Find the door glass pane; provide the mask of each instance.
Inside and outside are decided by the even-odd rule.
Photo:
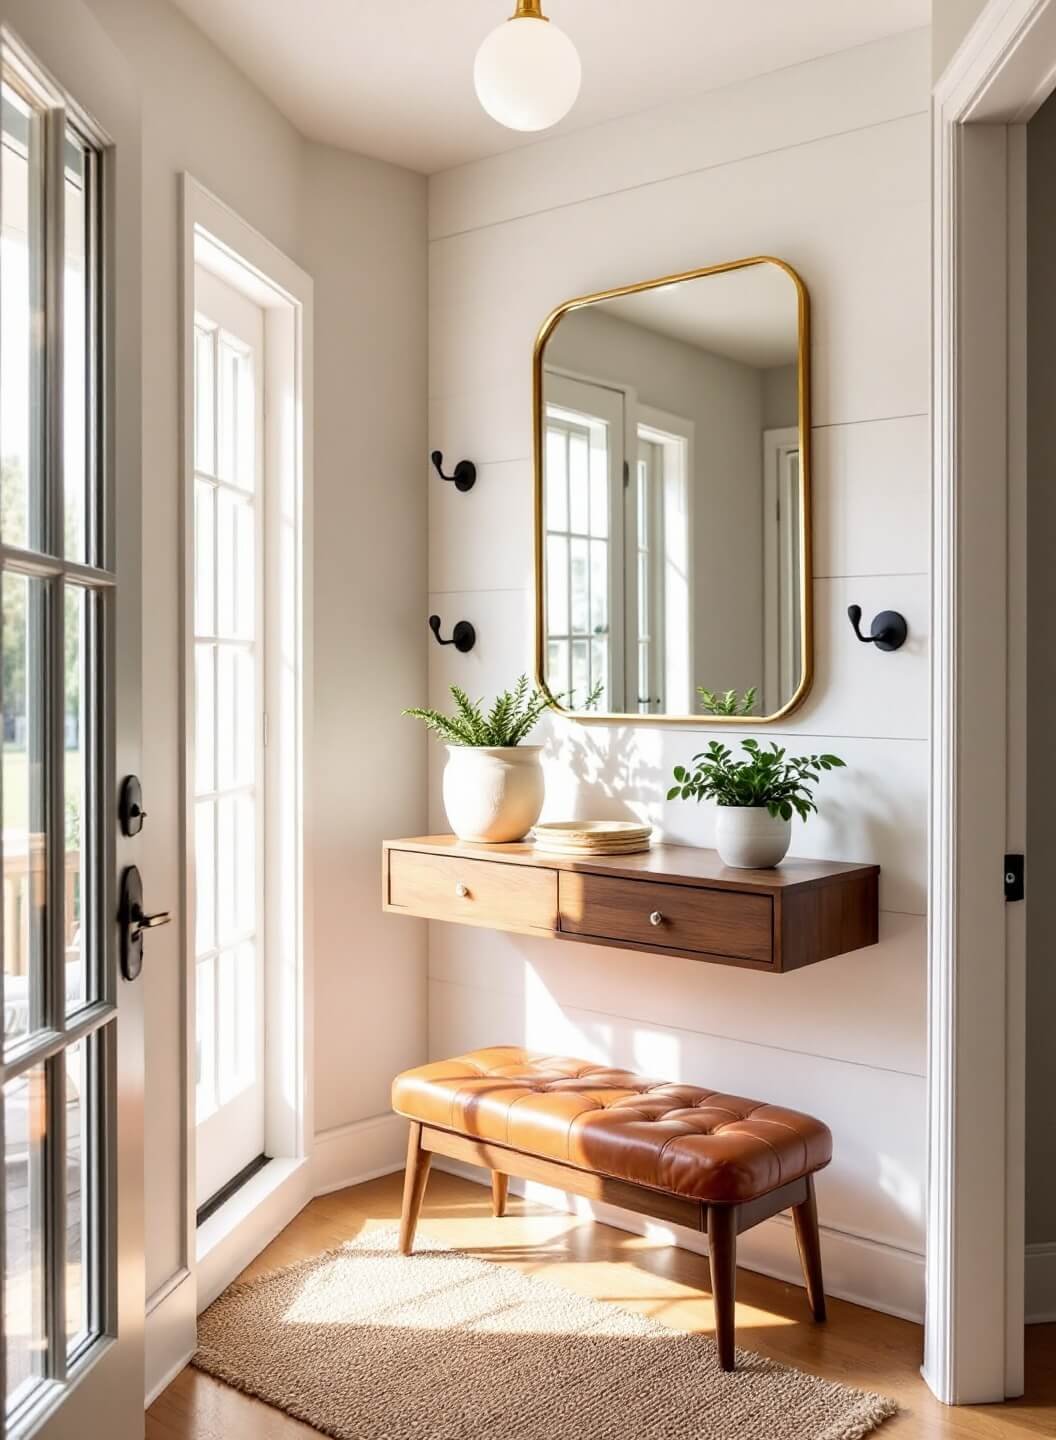
[[[217,634],[225,638],[250,639],[254,634],[255,578],[254,510],[250,501],[222,487],[217,492],[217,547],[215,583],[217,598]]]
[[[65,555],[80,562],[86,560],[86,491],[88,452],[88,303],[88,209],[89,155],[74,131],[67,130],[65,183],[64,350],[64,457]]]
[[[0,497],[0,532],[5,543],[25,548],[39,546],[42,523],[42,457],[40,417],[43,388],[42,337],[45,329],[41,303],[43,288],[42,218],[43,214],[42,118],[6,83],[2,87],[2,172],[0,176],[0,290],[4,299],[0,312],[0,453],[2,457],[2,493]]]
[[[6,1347],[6,1408],[10,1414],[44,1372],[46,1353],[44,1298],[44,1235],[46,1102],[45,1073],[43,1066],[35,1066],[3,1087],[6,1186],[4,1328]]]
[[[213,950],[216,944],[215,836],[216,818],[216,801],[200,801],[195,808],[196,886],[196,949],[199,954]]]
[[[91,1138],[88,1125],[90,1110],[90,1088],[98,1072],[96,1038],[90,1037],[68,1048],[65,1055],[66,1110],[66,1158],[65,1175],[66,1197],[66,1325],[68,1350],[74,1350],[93,1328],[91,1315],[90,1252],[93,1243],[91,1175]]]
[[[219,345],[219,474],[222,479],[247,491],[255,489],[255,403],[251,357],[222,335]]]
[[[216,971],[215,957],[209,956],[196,964],[196,1119],[199,1123],[216,1110],[216,1047],[215,1024],[216,1001],[215,997]]]
[[[549,535],[547,539],[546,559],[547,563],[547,620],[550,633],[556,635],[567,635],[569,628],[569,596],[568,541],[565,536]]]
[[[216,487],[198,479],[195,489],[195,524],[196,536],[195,559],[195,631],[202,636],[216,634],[215,602],[215,562],[214,539]]]
[[[570,528],[574,533],[585,534],[589,533],[589,445],[587,433],[582,431],[573,431],[569,437]]]
[[[609,627],[608,604],[608,544],[603,541],[592,541],[590,547],[590,564],[591,568],[590,585],[590,623],[591,633],[596,636],[607,634]]]
[[[195,465],[198,470],[210,476],[216,475],[215,432],[215,332],[196,325],[194,362],[195,378]]]
[[[584,539],[572,539],[570,550],[571,596],[571,628],[573,634],[583,635],[589,632],[589,542]]]
[[[91,896],[91,827],[86,824],[90,754],[86,687],[88,672],[88,618],[95,610],[87,593],[79,587],[67,586],[65,594],[65,707],[64,728],[66,788],[65,799],[65,903],[64,907],[67,1011],[71,1012],[98,995],[89,972],[87,937]]]
[[[46,596],[43,581],[5,572],[2,584],[3,785],[2,790],[4,894],[4,1035],[7,1048],[42,1025],[42,986],[45,928],[46,869],[44,764],[45,744],[44,665],[43,640]]]
[[[566,530],[568,525],[568,505],[567,444],[565,432],[555,427],[547,429],[545,474],[546,482],[546,515],[548,528],[552,530]]]
[[[590,642],[586,640],[573,640],[572,645],[572,664],[571,685],[574,697],[578,697],[580,704],[590,691]]]
[[[547,685],[553,695],[566,694],[570,687],[569,660],[569,640],[550,640],[547,649]]]

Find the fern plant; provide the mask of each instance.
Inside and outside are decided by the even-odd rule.
[[[459,686],[450,686],[455,703],[455,713],[447,714],[431,708],[416,707],[405,709],[402,713],[422,720],[439,739],[448,744],[471,747],[515,747],[523,741],[546,710],[559,704],[565,694],[551,696],[529,684],[528,676],[522,675],[511,690],[506,690],[496,697],[486,713],[483,699],[473,701]],[[588,695],[585,706],[590,709],[597,701],[603,688],[600,682]]]
[[[720,694],[712,692],[703,686],[697,686],[701,708],[704,713],[719,716],[746,716],[752,713],[757,694],[757,688],[753,686],[744,691],[743,697],[734,688]]]
[[[755,739],[742,741],[742,749],[748,753],[748,760],[735,760],[730,749],[716,740],[710,742],[706,751],[693,757],[693,770],[677,765],[672,774],[677,783],[668,790],[666,799],[711,799],[723,807],[765,807],[772,817],[788,820],[795,811],[804,822],[818,808],[812,794],[824,772],[843,767],[845,762],[836,755],[825,754],[786,758],[786,751],[771,741],[769,749],[763,749]]]

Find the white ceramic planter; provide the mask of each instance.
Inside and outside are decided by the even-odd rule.
[[[732,868],[759,869],[772,868],[779,864],[788,851],[791,835],[791,821],[772,817],[765,807],[733,807],[719,806],[716,833],[716,847],[724,864]]]
[[[523,838],[539,817],[544,801],[544,778],[540,762],[542,746],[488,747],[449,746],[447,763],[443,775],[443,798],[448,820],[454,833],[462,840],[489,843],[511,842]]]

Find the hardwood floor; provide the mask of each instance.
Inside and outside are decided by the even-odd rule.
[[[936,1402],[919,1376],[921,1330],[918,1326],[837,1300],[830,1300],[827,1325],[811,1324],[804,1290],[741,1269],[738,1273],[737,1314],[739,1344],[810,1372],[896,1397],[904,1412],[880,1429],[882,1440],[1017,1440],[1056,1435],[1056,1325],[1029,1327],[1027,1334],[1028,1395],[1002,1406],[949,1409]],[[493,1218],[491,1189],[433,1170],[422,1211],[421,1228],[443,1242],[536,1275],[576,1291],[643,1312],[680,1329],[710,1332],[714,1326],[706,1258],[511,1198],[506,1219]],[[311,1440],[316,1431],[187,1367],[147,1411],[146,1440]],[[314,1200],[245,1271],[243,1279],[316,1254],[379,1224],[392,1225],[399,1217],[403,1176],[397,1174]]]

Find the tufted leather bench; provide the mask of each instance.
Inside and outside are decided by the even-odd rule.
[[[400,1234],[401,1251],[410,1253],[434,1152],[491,1169],[495,1214],[504,1214],[509,1175],[534,1180],[707,1233],[719,1355],[723,1369],[733,1369],[736,1238],[739,1233],[784,1210],[791,1210],[812,1313],[819,1322],[826,1317],[813,1175],[831,1160],[831,1133],[822,1122],[796,1111],[690,1085],[667,1083],[576,1059],[535,1054],[514,1045],[488,1048],[407,1071],[393,1081],[393,1109],[411,1122]]]

